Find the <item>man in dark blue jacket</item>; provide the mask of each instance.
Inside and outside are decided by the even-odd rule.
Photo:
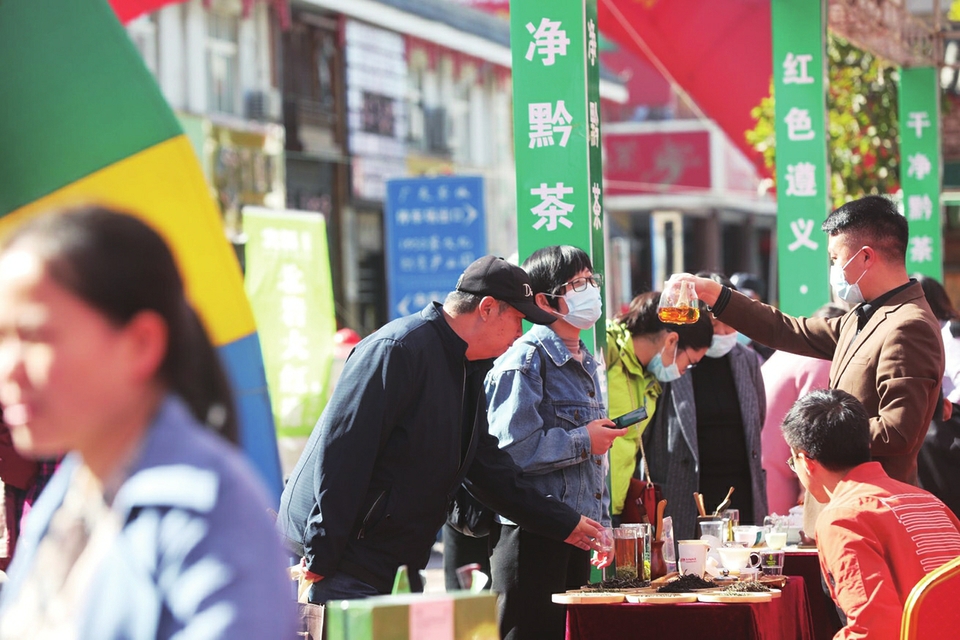
[[[488,433],[483,380],[493,361],[522,334],[521,319],[547,325],[556,318],[536,306],[527,273],[499,258],[487,255],[469,266],[443,304],[432,303],[418,313],[389,323],[357,345],[348,359],[335,390],[282,494],[278,524],[290,547],[301,556],[306,577],[314,583],[307,598],[314,603],[388,593],[399,565],[408,565],[412,589],[421,590],[418,570],[425,568],[436,534],[445,520],[448,505],[461,481],[486,505],[529,530],[586,549],[594,548],[601,525],[529,486],[511,459]]]

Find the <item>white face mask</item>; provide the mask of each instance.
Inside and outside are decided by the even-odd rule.
[[[734,332],[729,334],[723,335],[713,334],[711,345],[707,351],[704,357],[715,358],[720,358],[728,354],[738,342],[738,333]]]
[[[668,366],[663,365],[662,354],[665,346],[650,361],[646,368],[649,372],[653,374],[658,381],[665,383],[671,382],[680,378],[682,374],[679,370],[677,363],[677,354],[678,350],[675,342],[674,347],[674,352],[673,363]]]
[[[830,283],[838,298],[853,305],[865,302],[864,298],[858,284],[866,272],[866,268],[854,284],[848,283],[843,271],[863,249],[862,247],[842,266],[836,263],[831,266],[830,273]]]
[[[578,329],[585,330],[592,328],[599,319],[602,313],[602,298],[598,287],[588,285],[584,291],[569,291],[562,296],[568,306],[568,313],[559,317]]]

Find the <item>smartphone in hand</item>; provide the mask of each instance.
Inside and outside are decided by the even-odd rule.
[[[616,428],[621,429],[637,423],[647,418],[647,411],[643,406],[637,409],[620,416],[612,419]]]

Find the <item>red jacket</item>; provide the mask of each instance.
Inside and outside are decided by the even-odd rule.
[[[33,486],[38,467],[37,462],[23,458],[14,448],[8,427],[0,419],[0,479],[5,484],[4,499],[4,514],[6,525],[6,535],[0,542],[2,549],[0,556],[0,569],[4,569],[13,553],[19,531],[19,522],[27,489]]]
[[[822,573],[827,580],[833,598],[847,617],[847,625],[837,633],[836,639],[867,638],[874,640],[899,637],[903,606],[913,586],[926,574],[960,554],[960,521],[933,495],[914,486],[891,479],[878,462],[869,462],[853,468],[837,486],[829,502],[820,515],[816,528]]]

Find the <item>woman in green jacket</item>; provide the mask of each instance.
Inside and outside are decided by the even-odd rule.
[[[636,467],[641,435],[654,414],[661,391],[661,383],[676,380],[703,358],[711,343],[713,332],[709,313],[703,308],[698,322],[687,325],[664,324],[657,315],[660,292],[647,292],[634,298],[626,311],[607,323],[606,361],[608,385],[609,415],[614,418],[643,406],[646,410],[648,418],[628,428],[627,434],[615,440],[610,451],[611,477],[611,512],[618,525],[628,488]]]

